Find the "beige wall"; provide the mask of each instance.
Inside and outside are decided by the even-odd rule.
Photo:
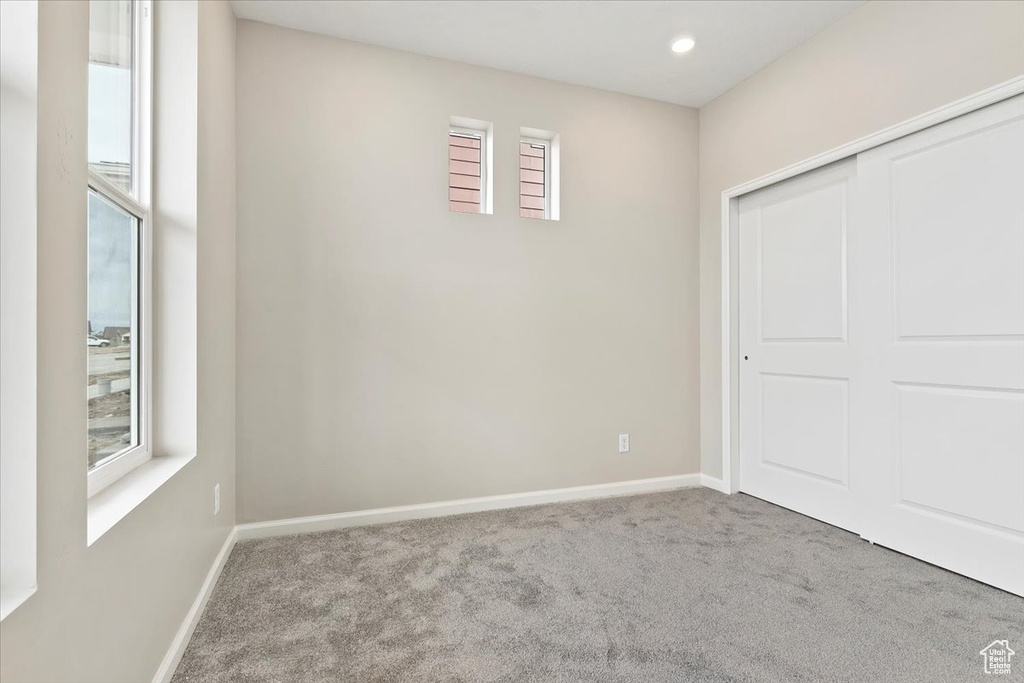
[[[199,1],[198,143],[198,244],[197,249],[198,385],[197,426],[200,451],[223,455],[214,459],[213,473],[221,488],[221,514],[223,523],[233,525],[235,510],[235,423],[236,419],[235,376],[236,271],[235,262],[236,220],[235,119],[235,18],[227,0]],[[205,505],[212,503],[209,486],[201,499]]]
[[[82,342],[86,329],[86,71],[88,40],[88,3],[40,3],[39,70],[39,186],[38,556],[38,592],[0,623],[0,677],[4,681],[138,682],[151,680],[233,523],[234,332],[233,162],[230,141],[233,137],[233,15],[225,2],[161,4],[161,9],[199,26],[199,138],[204,150],[199,159],[199,285],[203,294],[199,304],[198,359],[200,370],[198,456],[166,484],[90,547],[86,547],[86,405],[83,398],[86,356]],[[219,480],[225,493],[221,515],[212,516],[212,485]]]
[[[701,472],[716,477],[721,476],[720,261],[720,204],[722,191],[876,131],[1024,73],[1024,2],[870,2],[700,110],[700,228]]]
[[[237,27],[238,257],[238,516],[244,522],[697,472],[698,468],[697,112],[692,109],[383,49],[241,20]],[[486,216],[449,213],[447,205],[447,127],[452,114],[494,122],[495,214]],[[549,222],[518,218],[518,134],[520,125],[555,131],[561,135],[561,221]],[[631,433],[632,454],[617,455],[617,433]]]

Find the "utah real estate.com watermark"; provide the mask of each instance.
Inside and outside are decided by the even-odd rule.
[[[1010,647],[1007,639],[996,640],[980,651],[981,656],[984,658],[984,674],[1003,674],[1007,675],[1011,673],[1011,658],[1016,654]]]

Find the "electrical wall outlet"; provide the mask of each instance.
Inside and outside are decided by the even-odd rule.
[[[219,483],[215,485],[213,490],[214,496],[214,515],[218,515],[220,508],[220,487]]]
[[[629,453],[629,434],[620,434],[618,438],[619,449],[619,453]]]

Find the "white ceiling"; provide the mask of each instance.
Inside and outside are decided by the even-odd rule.
[[[522,0],[484,1],[418,1],[232,0],[237,17],[418,53],[697,107],[699,108],[862,4],[863,0],[647,1],[562,2]],[[668,50],[672,40],[683,35],[693,36],[697,44],[689,54],[675,56]]]

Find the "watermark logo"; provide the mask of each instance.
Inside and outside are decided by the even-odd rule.
[[[1011,659],[1016,653],[1009,647],[1008,640],[996,640],[980,651],[981,656],[984,658],[984,674],[1002,674],[1007,675],[1011,673]]]

